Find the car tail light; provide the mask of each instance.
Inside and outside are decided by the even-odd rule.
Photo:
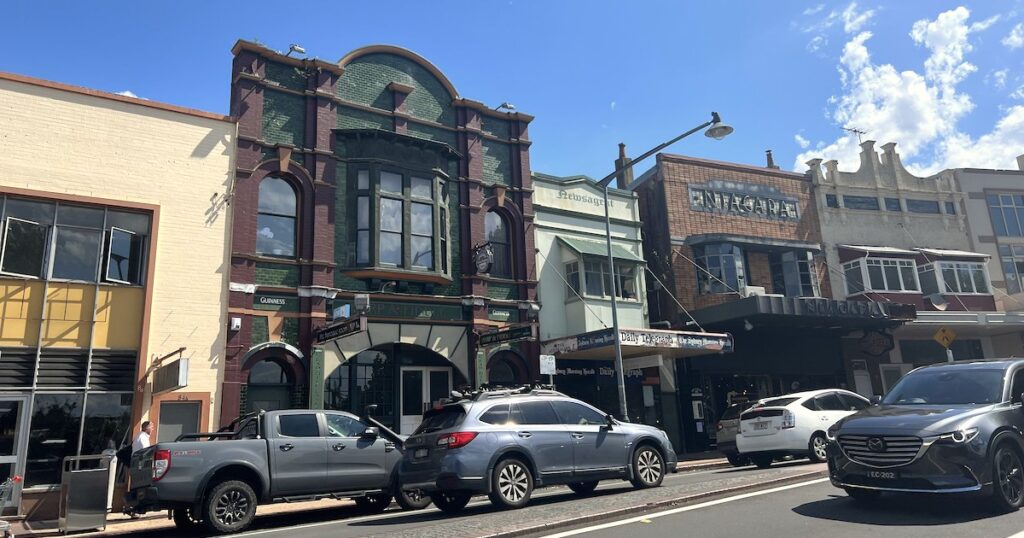
[[[169,450],[158,450],[154,453],[152,469],[152,478],[154,482],[159,480],[164,476],[171,466],[171,454]]]
[[[795,427],[795,415],[788,410],[784,412],[782,422],[781,429],[790,429]]]
[[[477,432],[458,432],[440,437],[437,441],[436,445],[450,449],[461,448],[469,443],[477,436]]]

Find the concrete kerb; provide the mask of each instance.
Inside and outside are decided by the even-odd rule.
[[[662,508],[688,504],[751,491],[771,488],[828,476],[827,470],[821,470],[782,477],[751,484],[747,484],[710,491],[697,493],[676,498],[623,508],[556,522],[549,522],[544,524],[481,536],[480,538],[508,538],[543,533],[549,533],[554,529],[560,529],[593,523],[597,523]]]

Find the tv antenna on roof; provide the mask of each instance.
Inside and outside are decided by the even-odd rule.
[[[843,127],[842,130],[852,133],[856,133],[858,137],[858,143],[862,143],[862,135],[867,134],[867,131],[855,128],[856,127]]]

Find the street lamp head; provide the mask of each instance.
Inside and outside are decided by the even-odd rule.
[[[727,124],[719,122],[714,124],[705,131],[705,136],[719,140],[723,139],[734,131],[734,128]]]

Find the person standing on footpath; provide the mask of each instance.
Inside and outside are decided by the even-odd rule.
[[[132,441],[132,452],[136,452],[142,450],[151,446],[152,442],[151,436],[155,428],[155,424],[149,421],[146,421],[142,423],[141,431],[137,437]]]

